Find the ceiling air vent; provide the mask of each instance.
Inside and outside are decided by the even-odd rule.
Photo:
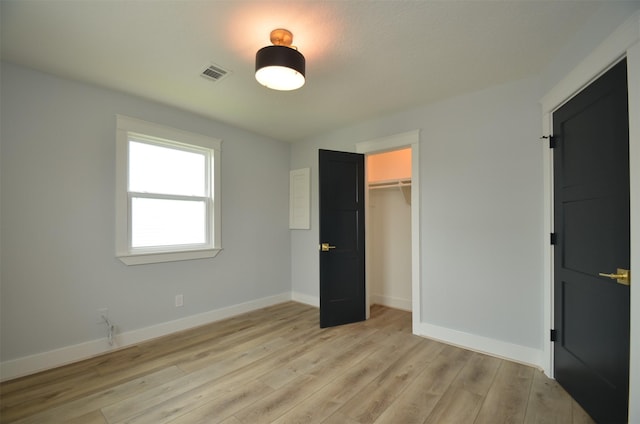
[[[219,81],[223,79],[231,73],[217,65],[211,65],[205,69],[201,74],[201,76],[214,81]]]

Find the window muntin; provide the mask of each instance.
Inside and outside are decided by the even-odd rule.
[[[220,209],[219,182],[220,140],[185,132],[118,115],[116,199],[116,255],[127,265],[213,257],[220,251]]]

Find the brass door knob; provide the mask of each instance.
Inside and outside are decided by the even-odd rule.
[[[329,243],[322,243],[321,246],[321,250],[322,252],[326,252],[330,250],[330,249],[334,249],[337,247],[335,246],[329,245]]]
[[[625,269],[618,268],[616,273],[615,274],[611,273],[599,273],[599,276],[606,277],[611,279],[615,279],[618,283],[625,285],[630,286],[630,271]]]

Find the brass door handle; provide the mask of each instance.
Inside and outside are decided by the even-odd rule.
[[[337,246],[332,246],[328,244],[330,243],[322,243],[321,246],[321,250],[322,252],[326,252],[330,250],[331,249],[335,249],[336,247]]]
[[[630,271],[625,269],[618,268],[616,273],[615,274],[611,273],[599,273],[599,276],[606,277],[608,278],[617,280],[618,283],[625,285],[630,286]]]

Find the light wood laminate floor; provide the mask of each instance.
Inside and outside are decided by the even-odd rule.
[[[0,384],[1,422],[5,423],[160,424],[317,423],[354,424],[359,423],[428,424],[459,423],[545,423],[572,424],[593,422],[558,384],[533,368],[411,335],[411,313],[374,305],[369,321],[328,329],[319,329],[318,309],[293,302],[288,302],[124,349],[85,361]]]

